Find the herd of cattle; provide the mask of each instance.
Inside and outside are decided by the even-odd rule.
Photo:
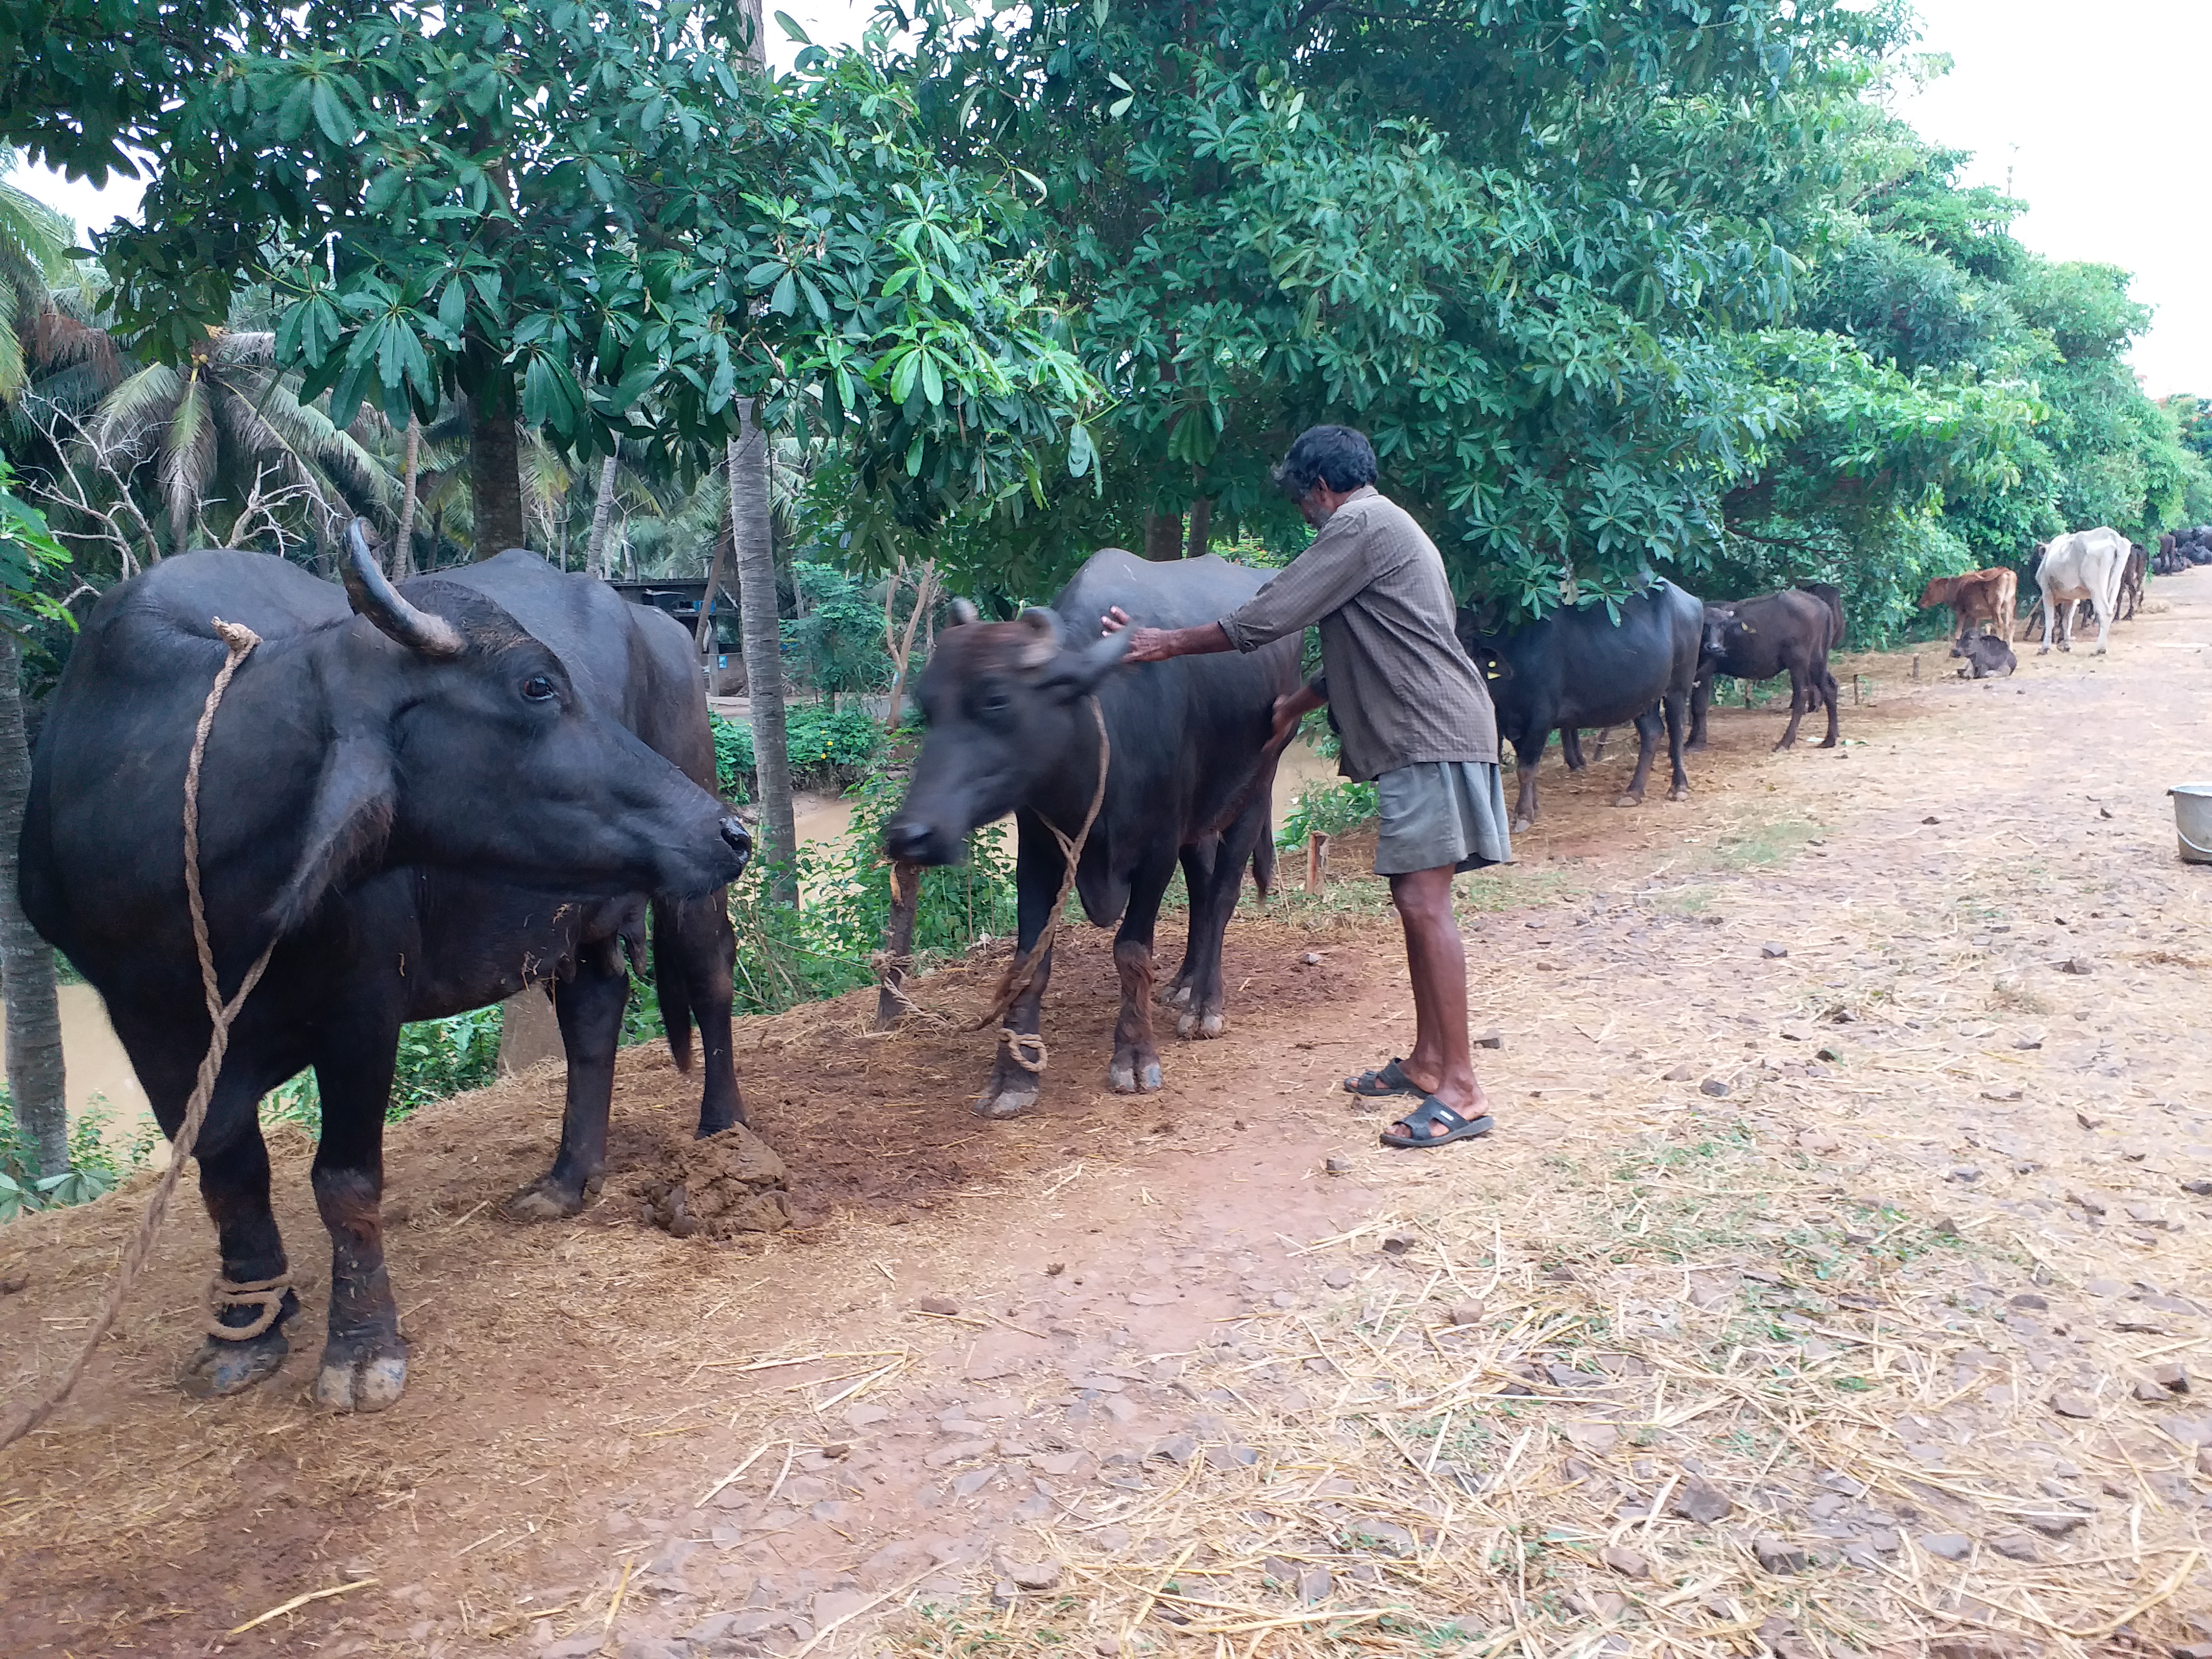
[[[683,626],[522,550],[392,586],[356,526],[348,533],[342,590],[270,556],[219,550],[167,559],[104,594],[81,631],[40,730],[21,845],[20,894],[30,921],[98,989],[165,1132],[176,1133],[211,1030],[185,900],[184,790],[195,724],[226,653],[213,619],[248,625],[262,641],[239,668],[207,741],[197,841],[212,954],[226,995],[265,947],[271,966],[235,1022],[195,1153],[220,1252],[209,1334],[179,1375],[196,1395],[235,1394],[278,1370],[300,1304],[272,1209],[258,1100],[305,1066],[315,1068],[324,1114],[312,1185],[332,1248],[327,1335],[313,1395],[331,1410],[380,1410],[404,1389],[408,1354],[381,1243],[382,1136],[400,1026],[547,986],[568,1066],[561,1141],[548,1174],[508,1201],[518,1219],[574,1215],[603,1181],[612,1074],[630,975],[647,946],[672,1052],[687,1071],[695,1028],[705,1057],[698,1133],[744,1121],[731,1050],[734,942],[724,895],[749,858],[749,836],[719,799],[704,695]],[[975,830],[1010,813],[1018,822],[1018,957],[1027,960],[1071,885],[1092,923],[1119,926],[1113,951],[1121,991],[1108,1080],[1125,1093],[1158,1089],[1153,939],[1161,900],[1178,868],[1191,896],[1183,961],[1163,994],[1185,1036],[1224,1030],[1223,937],[1249,866],[1264,893],[1272,874],[1273,705],[1297,683],[1297,644],[1124,667],[1127,632],[1100,638],[1097,618],[1114,605],[1152,627],[1218,620],[1256,592],[1265,574],[1212,557],[1156,563],[1111,549],[1092,556],[1052,605],[1000,623],[962,614],[939,636],[916,690],[928,726],[884,849],[910,865],[956,862]],[[1622,804],[1640,802],[1662,729],[1668,737],[1673,799],[1688,793],[1682,752],[1702,745],[1714,676],[1791,678],[1787,747],[1816,706],[1838,742],[1838,687],[1827,661],[1845,631],[1840,593],[1819,583],[1715,605],[1660,580],[1617,606],[1570,609],[1513,627],[1463,612],[1461,642],[1485,671],[1520,774],[1516,829],[1534,819],[1536,763],[1554,731],[1578,769],[1581,729],[1634,723],[1642,747]],[[2140,550],[2105,529],[2055,539],[2038,568],[2046,651],[2087,600],[2105,629]],[[976,1111],[1006,1117],[1035,1103],[1047,1058],[1039,1021],[1053,960],[1047,947],[1002,1015],[994,1069]],[[2010,664],[2014,576],[1996,570],[1932,584],[1922,603],[1953,606],[1956,654]],[[2162,544],[2159,558],[2212,563],[2212,537],[2200,530]]]

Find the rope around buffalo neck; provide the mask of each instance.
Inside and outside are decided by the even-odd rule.
[[[39,1426],[73,1391],[149,1259],[174,1188],[198,1136],[222,1066],[232,1024],[268,966],[276,940],[266,945],[227,1004],[222,1000],[204,915],[199,866],[198,794],[204,751],[217,710],[238,667],[261,641],[251,629],[215,619],[212,627],[228,649],[227,659],[215,678],[196,727],[185,776],[183,813],[185,883],[189,915],[212,1033],[180,1126],[173,1141],[171,1158],[150,1195],[137,1227],[130,1237],[104,1304],[70,1364],[45,1395],[0,1431],[0,1448],[6,1447]],[[231,1288],[219,1275],[211,1299],[233,1288],[258,1294],[273,1291],[277,1283]],[[262,1329],[275,1319],[270,1310]]]
[[[1095,695],[1086,698],[1097,726],[1099,743],[1097,775],[1093,795],[1079,832],[1072,838],[1041,814],[1037,815],[1058,841],[1065,860],[1064,876],[1042,929],[1030,950],[1010,961],[988,1010],[968,1028],[973,1030],[1000,1021],[997,1035],[1018,1065],[1034,1076],[1044,1073],[1049,1054],[1040,1034],[1018,1032],[1004,1021],[1010,1007],[1030,987],[1044,957],[1054,943],[1066,900],[1075,883],[1080,855],[1103,805],[1110,761],[1110,744],[1100,703]]]

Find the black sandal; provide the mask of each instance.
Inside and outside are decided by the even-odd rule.
[[[1383,1066],[1364,1073],[1358,1078],[1344,1079],[1342,1086],[1346,1092],[1365,1098],[1381,1098],[1403,1095],[1420,1096],[1423,1091],[1401,1070],[1400,1057],[1395,1057]]]
[[[1468,1120],[1432,1096],[1424,1096],[1418,1106],[1398,1121],[1413,1133],[1402,1135],[1386,1129],[1379,1137],[1382,1145],[1391,1149],[1432,1148],[1489,1133],[1495,1121],[1488,1114]],[[1439,1135],[1427,1133],[1435,1125],[1442,1125],[1447,1133]]]

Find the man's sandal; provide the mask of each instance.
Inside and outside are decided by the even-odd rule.
[[[1380,1098],[1402,1095],[1421,1095],[1423,1091],[1401,1070],[1400,1057],[1395,1057],[1383,1066],[1364,1073],[1358,1077],[1343,1079],[1342,1087],[1346,1092],[1365,1098]]]
[[[1419,1104],[1399,1121],[1413,1133],[1402,1135],[1386,1129],[1379,1136],[1382,1146],[1394,1149],[1433,1148],[1489,1133],[1495,1121],[1488,1114],[1468,1120],[1432,1096],[1424,1096]],[[1446,1133],[1437,1135],[1428,1132],[1435,1126],[1441,1126]]]

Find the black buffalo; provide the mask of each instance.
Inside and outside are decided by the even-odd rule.
[[[1949,656],[1965,659],[1968,665],[1957,670],[1958,678],[1978,679],[2011,675],[2016,668],[2016,657],[2009,643],[1992,635],[1968,635],[1954,642]]]
[[[701,1132],[727,1127],[740,1113],[730,1057],[731,931],[719,890],[743,871],[749,839],[710,790],[714,764],[701,683],[681,625],[520,550],[392,589],[353,531],[346,592],[276,557],[228,550],[175,556],[108,592],[91,614],[56,691],[39,741],[21,842],[21,896],[30,920],[98,988],[163,1129],[174,1134],[210,1034],[185,898],[180,804],[192,728],[224,653],[210,619],[246,623],[264,641],[238,670],[209,739],[200,793],[201,858],[212,948],[226,994],[273,935],[279,940],[267,975],[240,1016],[197,1147],[203,1199],[218,1231],[222,1278],[234,1285],[283,1285],[288,1275],[256,1107],[265,1091],[313,1066],[324,1119],[312,1184],[333,1246],[329,1332],[313,1395],[331,1409],[380,1409],[402,1392],[407,1360],[381,1243],[382,1135],[401,1023],[466,1011],[550,980],[569,1067],[562,1145],[550,1174],[519,1197],[525,1213],[573,1213],[601,1174],[615,1048],[650,898],[662,1006],[680,1060],[696,1019],[706,1054]],[[231,1394],[277,1370],[298,1297],[284,1288],[267,1329],[245,1340],[206,1340],[179,1376],[195,1395]],[[222,1324],[252,1330],[271,1305],[219,1297]]]
[[[1663,720],[1672,770],[1669,799],[1686,799],[1690,793],[1682,758],[1688,701],[1694,684],[1702,633],[1703,606],[1696,597],[1661,579],[1621,602],[1617,624],[1601,605],[1560,610],[1537,622],[1493,633],[1482,630],[1472,611],[1460,613],[1461,642],[1488,677],[1500,735],[1512,743],[1520,775],[1513,830],[1528,830],[1538,816],[1536,764],[1552,731],[1635,723],[1640,740],[1638,764],[1617,805],[1641,804]]]
[[[1787,672],[1791,685],[1791,716],[1776,749],[1793,747],[1804,714],[1825,705],[1828,728],[1820,747],[1835,747],[1838,739],[1838,685],[1828,666],[1828,653],[1840,643],[1844,625],[1839,591],[1826,584],[1814,587],[1796,587],[1752,599],[1705,605],[1702,648],[1692,708],[1691,748],[1701,749],[1705,745],[1712,678],[1717,672],[1747,681],[1761,681]]]
[[[2143,545],[2130,541],[2128,559],[2123,569],[2115,609],[2121,611],[2116,620],[2132,620],[2141,603],[2149,568],[2149,556]]]
[[[1156,1091],[1163,1081],[1150,1012],[1157,909],[1180,860],[1189,888],[1189,937],[1175,989],[1187,994],[1179,1030],[1211,1037],[1224,1029],[1221,947],[1245,870],[1267,835],[1275,755],[1268,749],[1274,700],[1297,685],[1299,642],[1289,637],[1248,655],[1190,656],[1115,672],[1128,632],[1100,639],[1101,616],[1119,605],[1139,627],[1199,626],[1230,614],[1260,588],[1267,575],[1213,557],[1155,563],[1113,548],[1094,555],[1054,601],[1010,623],[968,622],[940,635],[917,691],[928,726],[904,802],[885,831],[891,855],[926,865],[956,862],[971,830],[1012,812],[1018,823],[1018,951],[1027,952],[1041,934],[1066,872],[1055,827],[1073,838],[1098,787],[1101,739],[1088,697],[1095,694],[1111,749],[1103,805],[1080,856],[1074,888],[1094,925],[1121,924],[1113,949],[1122,994],[1109,1079],[1121,1092]],[[992,1076],[975,1108],[984,1117],[1010,1117],[1033,1105],[1040,1090],[1042,1047],[1024,1042],[1027,1064],[1002,1034]],[[1005,1019],[1012,1033],[1033,1040],[1053,958],[1048,951]]]

